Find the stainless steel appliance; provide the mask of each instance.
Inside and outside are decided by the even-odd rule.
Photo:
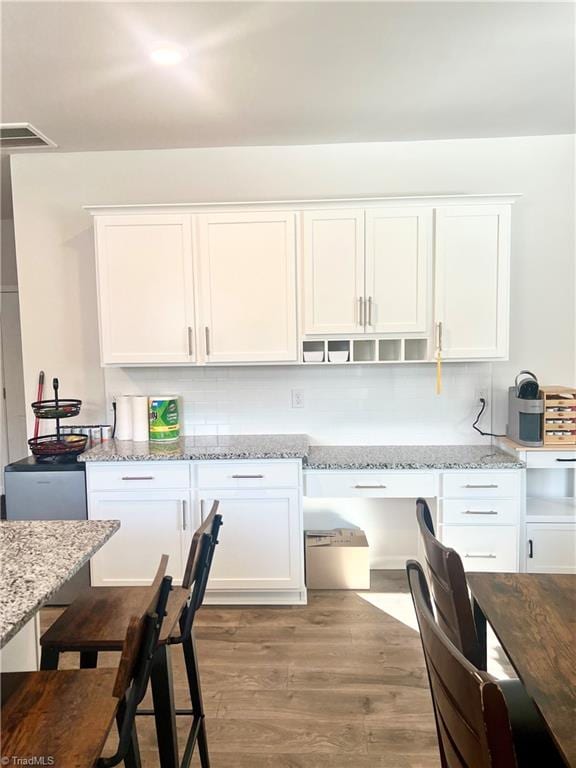
[[[39,462],[32,456],[5,466],[6,519],[11,520],[80,520],[87,519],[87,510],[85,472],[84,464],[75,461],[61,462]],[[73,601],[78,594],[90,585],[89,568],[87,564],[53,596],[47,605],[66,605]]]
[[[529,371],[523,370],[517,376],[513,387],[509,387],[507,436],[519,444],[534,447],[543,445],[543,424],[544,400],[536,376]]]

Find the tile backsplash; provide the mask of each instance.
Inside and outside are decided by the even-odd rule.
[[[307,433],[314,444],[475,444],[484,440],[471,426],[478,410],[478,397],[485,392],[491,402],[492,368],[491,363],[455,364],[443,366],[443,393],[435,395],[435,369],[433,365],[411,364],[394,365],[290,366],[132,368],[105,369],[108,408],[114,396],[121,394],[178,395],[181,399],[181,424],[186,435],[269,433]],[[490,412],[483,415],[482,428],[490,432]]]

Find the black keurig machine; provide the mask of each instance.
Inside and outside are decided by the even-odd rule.
[[[543,445],[543,423],[544,401],[541,396],[539,384],[535,375],[529,371],[523,370],[516,376],[515,385],[509,388],[509,407],[507,433],[509,438],[522,445],[537,447]]]

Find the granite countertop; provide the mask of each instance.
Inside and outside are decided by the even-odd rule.
[[[145,442],[110,440],[100,444],[80,455],[77,460],[87,462],[151,461],[162,460],[197,460],[236,459],[303,459],[307,454],[309,446],[308,436],[301,434],[275,435],[239,435],[183,437],[177,442],[160,444]]]
[[[120,527],[120,522],[115,520],[101,521],[78,520],[74,521],[0,521],[0,555],[2,574],[0,585],[0,647],[4,646],[32,617],[37,610],[68,580],[87,562],[90,558]]]
[[[512,469],[525,467],[524,463],[514,457],[492,446],[474,445],[439,446],[422,446],[310,446],[305,464],[305,469],[329,470],[334,469],[360,470],[367,469],[395,469],[399,470],[416,469]]]

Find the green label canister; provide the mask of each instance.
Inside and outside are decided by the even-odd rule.
[[[180,436],[178,397],[174,396],[149,397],[149,438],[151,442],[163,442],[177,440]]]

